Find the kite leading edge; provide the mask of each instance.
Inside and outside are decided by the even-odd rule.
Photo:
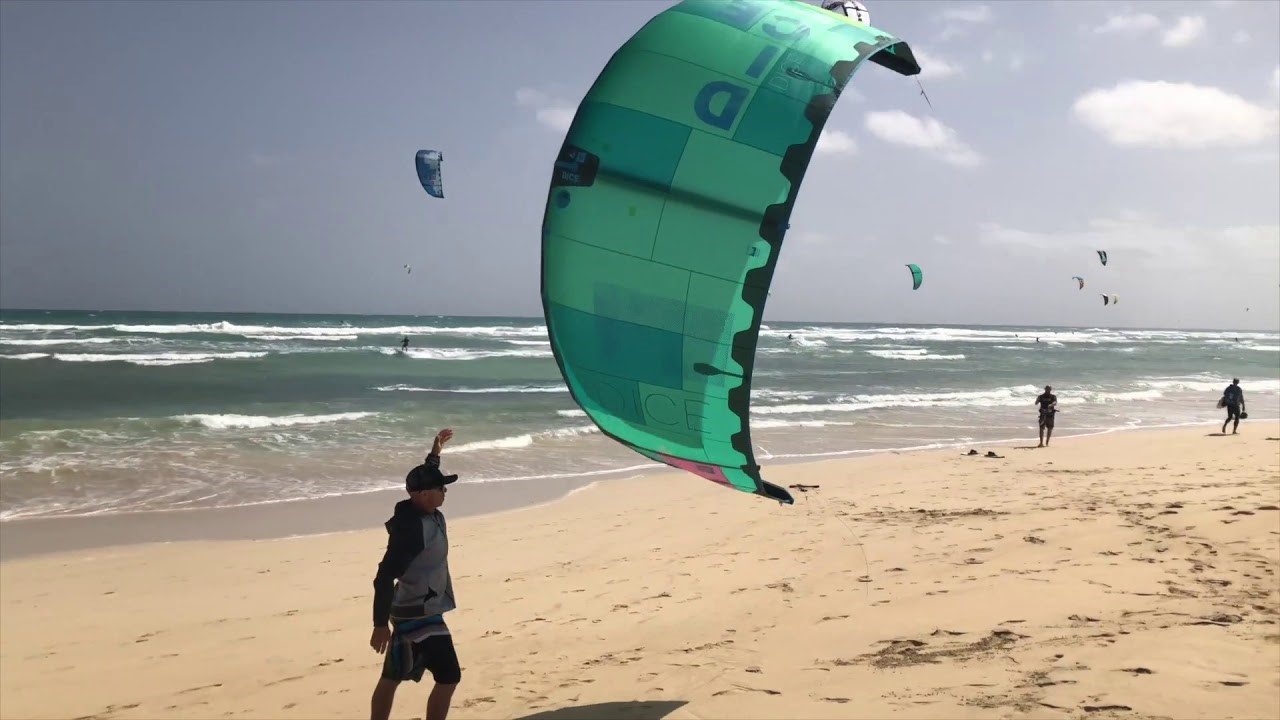
[[[615,53],[580,104],[554,166],[543,218],[541,292],[550,346],[573,399],[608,437],[647,457],[729,487],[790,504],[788,490],[763,480],[754,456],[749,425],[751,377],[764,305],[797,193],[821,131],[844,86],[867,59],[907,77],[921,71],[908,45],[881,30],[804,2],[687,0],[656,15]]]

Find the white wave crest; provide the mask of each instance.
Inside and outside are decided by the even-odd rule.
[[[479,394],[502,393],[545,393],[568,392],[563,386],[505,386],[474,388],[427,388],[404,384],[381,386],[373,388],[377,391],[384,392],[420,392],[443,393]]]
[[[926,348],[904,348],[893,350],[865,350],[866,353],[880,358],[894,360],[958,360],[965,359],[965,354],[930,354]]]
[[[266,356],[267,352],[240,351],[223,353],[181,353],[177,352],[144,354],[99,354],[57,353],[53,355],[54,359],[67,362],[123,362],[143,366],[164,366],[210,362],[216,360],[260,358]]]
[[[533,358],[552,357],[552,350],[547,349],[470,350],[459,348],[411,348],[403,354],[415,359],[438,360],[468,360],[507,357],[522,357]],[[380,353],[388,355],[402,354],[399,349],[391,348],[377,348]]]
[[[304,425],[326,424],[361,419],[377,415],[375,412],[348,412],[344,413],[317,415],[257,416],[234,414],[197,414],[176,416],[172,419],[187,423],[197,424],[214,430],[239,429],[250,429]]]
[[[506,437],[469,443],[449,449],[452,454],[467,452],[472,452],[490,450],[509,450],[526,448],[532,445],[538,440],[571,438],[600,432],[596,425],[572,427]]]

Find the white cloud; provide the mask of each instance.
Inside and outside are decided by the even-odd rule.
[[[1187,47],[1203,36],[1206,26],[1206,19],[1201,16],[1183,16],[1178,19],[1175,25],[1164,33],[1162,40],[1162,44],[1167,47]]]
[[[815,150],[816,153],[838,155],[857,153],[857,144],[852,136],[840,130],[832,130],[824,128],[820,134]]]
[[[946,9],[935,18],[947,24],[937,38],[943,40],[964,35],[972,26],[989,22],[992,18],[991,8],[987,5],[979,5],[975,6],[967,5]]]
[[[951,164],[964,167],[978,166],[983,162],[981,156],[966,144],[960,141],[955,131],[932,118],[919,118],[903,111],[867,112],[864,122],[868,130],[883,141],[936,152],[942,160]]]
[[[997,223],[983,223],[979,229],[979,241],[983,244],[1019,254],[1066,256],[1084,255],[1099,249],[1107,251],[1113,264],[1135,257],[1148,264],[1234,271],[1237,262],[1262,263],[1273,270],[1280,259],[1280,225],[1247,225],[1210,228],[1179,224],[1161,225],[1138,213],[1127,213],[1123,217],[1094,219],[1083,229],[1055,232],[1030,231],[1007,227]]]
[[[1232,35],[1232,42],[1236,44],[1243,45],[1251,42],[1251,37],[1247,31],[1239,30]]]
[[[985,4],[976,6],[968,5],[944,10],[940,15],[940,19],[951,22],[979,24],[989,22],[992,18],[991,8]]]
[[[1112,15],[1102,24],[1093,28],[1094,34],[1116,34],[1139,35],[1162,30],[1162,45],[1173,48],[1187,47],[1203,36],[1207,27],[1207,20],[1202,16],[1182,16],[1170,27],[1166,28],[1158,17],[1149,13],[1129,13]]]
[[[1095,89],[1080,95],[1071,109],[1078,120],[1113,144],[1128,147],[1172,147],[1195,148],[1251,145],[1280,132],[1280,113],[1251,103],[1244,99],[1216,88],[1185,83],[1125,81],[1109,89]]]
[[[1025,63],[1024,57],[1016,51],[1008,55],[1007,65],[1010,70],[1016,72],[1022,69]],[[982,52],[981,59],[984,64],[991,64],[997,60],[997,54],[988,48]],[[957,72],[961,69],[957,67]]]
[[[567,131],[571,124],[576,111],[575,107],[568,103],[551,97],[542,91],[532,88],[523,87],[517,90],[515,96],[517,106],[531,108],[534,112],[534,116],[537,121],[548,128],[561,132]]]
[[[1233,161],[1239,164],[1248,165],[1280,165],[1280,151],[1274,150],[1262,150],[1258,151],[1241,152],[1233,156]]]
[[[1271,83],[1272,90],[1276,92],[1280,92],[1280,65],[1279,63],[1273,72]]]
[[[1120,33],[1139,34],[1160,28],[1161,24],[1159,19],[1153,15],[1147,13],[1137,14],[1113,15],[1103,24],[1094,28],[1093,32],[1099,34]]]
[[[949,61],[918,48],[913,48],[913,53],[921,68],[920,77],[930,79],[942,79],[961,74],[961,67],[956,63]]]
[[[251,152],[248,157],[249,162],[256,167],[265,167],[277,165],[284,161],[284,157],[280,155],[255,152]]]

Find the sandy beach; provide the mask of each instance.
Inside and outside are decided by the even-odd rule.
[[[820,485],[786,508],[678,473],[598,483],[551,503],[453,520],[451,562],[459,608],[448,616],[464,671],[450,718],[1079,718],[1275,718],[1280,702],[1280,424],[1251,421],[1238,436],[1219,436],[1208,426],[1057,439],[1045,450],[1013,442],[979,446],[977,457],[953,449],[765,467],[772,482]],[[15,558],[0,564],[0,714],[5,718],[356,718],[368,716],[368,699],[382,659],[369,648],[371,580],[383,547],[389,503],[363,530],[271,540],[186,541],[71,551]],[[402,686],[392,717],[421,717],[429,684]]]

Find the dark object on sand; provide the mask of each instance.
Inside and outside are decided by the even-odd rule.
[[[1003,456],[997,454],[993,451],[988,451],[984,457],[991,458],[1003,458]]]
[[[974,449],[970,449],[969,452],[964,454],[966,456],[971,456],[978,455],[978,451]]]
[[[801,492],[806,492],[811,489],[816,489],[820,487],[819,485],[812,485],[795,484],[787,486],[791,489],[795,489]]]

